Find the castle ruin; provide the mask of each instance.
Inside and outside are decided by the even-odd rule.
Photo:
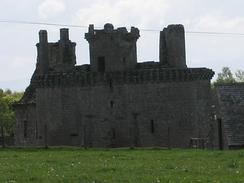
[[[90,64],[76,65],[75,43],[70,41],[68,29],[60,29],[60,40],[55,43],[48,43],[47,31],[43,30],[39,31],[39,42],[37,46],[37,62],[35,71],[21,101],[15,106],[16,116],[15,143],[19,146],[42,146],[46,144],[51,146],[66,145],[88,147],[149,147],[156,146],[163,147],[167,146],[185,148],[189,147],[192,138],[207,139],[209,143],[213,142],[209,137],[213,123],[211,107],[211,100],[210,81],[214,74],[212,70],[205,68],[188,68],[186,64],[184,27],[180,25],[170,25],[160,32],[159,55],[159,62],[137,62],[137,52],[136,43],[140,36],[138,29],[132,26],[130,32],[124,27],[115,29],[112,24],[105,24],[104,29],[100,30],[94,29],[94,25],[90,25],[85,37],[89,44],[90,56]]]

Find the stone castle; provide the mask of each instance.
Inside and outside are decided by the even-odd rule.
[[[170,25],[160,32],[159,55],[159,62],[137,62],[137,53],[136,42],[140,36],[138,28],[132,27],[130,31],[123,27],[115,29],[112,24],[105,24],[104,29],[100,30],[94,29],[94,25],[90,25],[85,37],[89,44],[90,56],[90,64],[76,65],[75,43],[70,41],[68,29],[60,29],[60,40],[55,43],[49,43],[46,30],[39,31],[39,42],[37,46],[37,64],[29,86],[26,90],[22,99],[15,107],[16,114],[15,143],[19,146],[67,145],[87,147],[149,147],[156,146],[163,147],[167,146],[185,148],[189,147],[193,139],[208,139],[206,144],[212,144],[213,120],[210,81],[214,74],[212,70],[205,68],[188,68],[186,64],[184,27],[180,25]]]

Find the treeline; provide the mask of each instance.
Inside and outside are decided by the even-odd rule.
[[[221,72],[219,73],[218,73],[216,81],[213,81],[213,85],[220,84],[226,84],[231,83],[244,82],[244,71],[242,70],[238,70],[233,74],[230,68],[228,67],[223,67]]]
[[[1,136],[1,137],[6,136],[13,136],[14,134],[13,128],[15,121],[15,116],[13,108],[13,104],[18,101],[20,100],[23,95],[23,92],[14,92],[9,89],[6,90],[0,89],[0,126],[1,132],[0,130]]]

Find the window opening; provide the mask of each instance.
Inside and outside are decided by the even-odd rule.
[[[154,133],[155,131],[154,124],[154,120],[151,120],[150,124],[151,122],[151,133]]]
[[[109,81],[109,85],[110,89],[113,89],[113,82],[111,78]]]
[[[98,57],[98,61],[97,59],[98,65],[97,63],[98,67],[98,72],[105,72],[105,57]]]
[[[27,120],[24,120],[24,138],[27,138]]]
[[[114,101],[110,101],[110,107],[113,108],[114,106]]]
[[[127,63],[126,62],[126,57],[123,57],[123,64]]]
[[[116,137],[115,129],[113,127],[112,132],[112,138],[115,139]]]

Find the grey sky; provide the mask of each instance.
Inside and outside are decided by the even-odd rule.
[[[162,29],[169,24],[176,23],[184,24],[186,31],[237,32],[244,33],[244,0],[146,0],[87,0],[1,0],[0,13],[0,20],[20,20],[44,22],[83,25],[87,26],[92,23],[101,28],[107,22],[113,23],[115,27],[122,26],[130,27],[135,26],[139,28],[156,29]],[[0,26],[0,88],[9,88],[15,90],[24,90],[28,84],[35,67],[36,59],[36,50],[35,45],[38,40],[38,31],[41,29],[47,29],[49,33],[49,41],[57,41],[59,37],[59,27],[32,25],[11,24],[1,23]],[[208,35],[186,34],[187,58],[187,63],[188,67],[207,67],[219,72],[223,66],[230,66],[233,71],[240,69],[244,69],[244,36]],[[141,36],[138,42],[138,61],[158,60],[158,52],[159,32],[145,32],[141,31]],[[88,45],[84,38],[84,34],[87,30],[86,29],[70,28],[70,38],[77,43],[77,64],[89,63],[88,50]]]

